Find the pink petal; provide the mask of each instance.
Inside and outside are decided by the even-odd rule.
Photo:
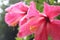
[[[22,2],[20,2],[15,4],[14,4],[7,8],[6,9],[7,12],[17,12],[15,13],[20,12],[27,12],[28,8],[29,7]]]
[[[8,25],[13,26],[15,25],[16,26],[15,24],[19,23],[17,22],[26,14],[21,15],[23,14],[17,13],[6,13],[5,16],[5,21]]]
[[[33,18],[32,18],[26,22],[22,25],[21,25],[20,29],[18,33],[18,37],[24,37],[33,33],[36,31],[37,30],[34,30],[38,28],[40,24],[39,25],[40,21],[44,18],[37,18],[39,19]],[[33,27],[31,28],[36,27],[35,29],[31,31],[30,28],[31,27]]]
[[[47,28],[47,27],[44,21],[40,24],[40,28],[36,31],[35,36],[35,40],[48,40]]]
[[[20,26],[27,22],[29,20],[26,18],[27,16],[26,14],[19,22],[19,26]]]
[[[59,15],[60,13],[60,6],[49,5],[46,3],[44,3],[44,12],[48,17],[53,18]]]
[[[34,17],[35,16],[39,16],[39,12],[36,8],[36,6],[34,2],[32,2],[31,1],[30,6],[27,13],[27,18]]]
[[[52,39],[53,40],[60,40],[60,20],[53,20],[49,26],[50,30],[49,33],[50,31],[50,35]]]

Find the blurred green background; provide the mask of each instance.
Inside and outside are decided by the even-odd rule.
[[[29,37],[21,38],[17,38],[16,35],[18,31],[18,29],[17,31],[18,26],[14,28],[12,27],[8,27],[8,26],[4,21],[4,16],[6,12],[5,13],[5,8],[9,7],[9,6],[18,2],[23,1],[27,4],[29,5],[29,2],[32,0],[0,0],[0,40],[32,40],[33,39],[33,35],[27,36]],[[49,3],[49,4],[56,5],[60,5],[59,2],[60,4],[60,0],[33,0],[36,2],[36,6],[39,11],[42,12],[43,10],[43,2],[45,1]],[[60,18],[59,16],[58,18]],[[49,40],[50,40],[50,39],[49,38]]]

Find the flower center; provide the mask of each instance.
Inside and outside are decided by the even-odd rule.
[[[37,27],[35,26],[30,26],[30,31],[32,31],[32,32],[37,30]]]
[[[50,22],[49,17],[45,17],[46,22]]]
[[[11,27],[12,25],[13,27],[17,25],[17,24],[18,23],[15,22],[11,23]]]

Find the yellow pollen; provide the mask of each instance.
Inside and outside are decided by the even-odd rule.
[[[30,26],[30,31],[33,31],[31,32],[36,31],[37,27],[35,26]]]

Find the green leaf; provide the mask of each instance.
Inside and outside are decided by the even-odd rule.
[[[29,5],[31,0],[24,0],[25,3]]]
[[[50,4],[54,4],[54,0],[49,0]]]
[[[52,39],[49,35],[48,40],[52,40]]]
[[[41,13],[43,10],[43,6],[44,0],[37,0],[35,1],[36,3],[36,7]]]
[[[26,40],[33,40],[34,36],[33,34],[28,36],[27,35]]]
[[[22,38],[18,38],[17,36],[16,40],[25,40]]]

